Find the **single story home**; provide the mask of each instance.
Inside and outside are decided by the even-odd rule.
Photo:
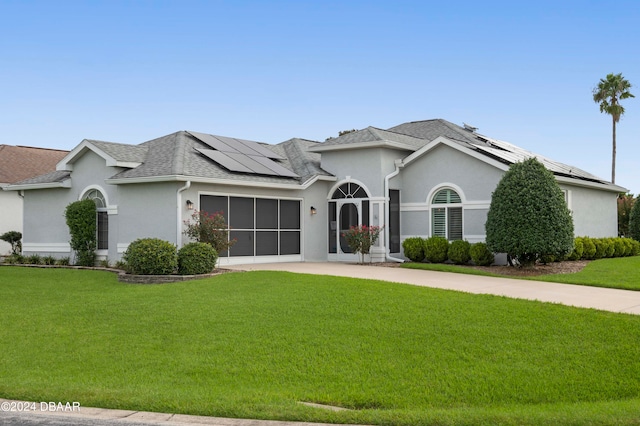
[[[408,237],[440,235],[452,240],[483,241],[492,192],[511,164],[534,156],[555,174],[573,216],[576,236],[612,237],[617,235],[617,194],[627,190],[572,166],[565,165],[499,140],[481,135],[470,125],[459,126],[441,119],[403,123],[385,130],[371,127],[319,142],[296,138],[275,145],[191,131],[181,131],[136,145],[84,140],[58,163],[56,171],[5,187],[25,195],[23,253],[71,257],[68,231],[63,214],[68,203],[83,199],[93,199],[98,208],[98,256],[118,261],[131,242],[139,238],[158,237],[180,247],[189,241],[184,234],[185,224],[196,211],[221,212],[231,229],[230,238],[237,241],[229,251],[221,254],[221,264],[292,261],[357,261],[341,234],[352,225],[364,224],[384,227],[379,240],[371,254],[372,261],[402,260],[402,240]]]
[[[23,199],[20,192],[10,191],[2,191],[1,189],[11,184],[50,172],[55,170],[58,162],[67,155],[68,151],[25,146],[17,146],[0,144],[0,235],[10,231],[23,232]],[[0,255],[8,254],[11,248],[10,244],[0,240]]]

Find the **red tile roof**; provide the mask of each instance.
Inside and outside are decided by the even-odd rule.
[[[50,172],[55,171],[57,163],[69,153],[69,151],[43,148],[20,146],[0,145],[0,183],[13,183]]]

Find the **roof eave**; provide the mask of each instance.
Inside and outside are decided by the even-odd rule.
[[[1,188],[7,191],[30,190],[42,189],[61,188],[71,188],[71,179],[65,179],[65,180],[58,182],[37,183],[31,184],[25,184],[11,185]]]
[[[603,183],[595,182],[562,176],[554,175],[554,176],[559,183],[563,183],[572,185],[577,186],[589,188],[602,190],[617,193],[628,193],[628,189],[615,184],[609,183]]]
[[[243,181],[230,179],[212,178],[199,177],[180,175],[167,175],[163,176],[158,176],[131,178],[126,178],[106,179],[105,182],[109,184],[119,185],[132,184],[156,183],[163,182],[185,182],[189,181],[193,183],[201,183],[223,185],[247,187],[255,187],[281,189],[296,190],[305,189],[312,184],[319,180],[335,180],[336,178],[332,176],[317,175],[312,177],[303,183],[282,183],[251,181]]]
[[[380,141],[363,142],[347,144],[320,146],[311,147],[307,150],[310,152],[323,152],[347,150],[378,148],[387,148],[400,149],[410,151],[416,151],[416,147],[397,142],[384,140]]]

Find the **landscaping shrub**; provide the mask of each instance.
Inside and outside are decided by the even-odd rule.
[[[41,264],[41,260],[42,260],[41,256],[37,254],[32,254],[34,255],[29,255],[24,258],[24,263],[26,264],[37,265]]]
[[[574,241],[574,248],[567,258],[568,260],[575,261],[581,259],[583,255],[584,249],[583,237],[576,237]]]
[[[177,253],[178,267],[178,273],[182,275],[192,275],[211,273],[215,268],[218,256],[216,251],[210,244],[197,242],[192,242],[182,247]]]
[[[469,252],[470,252],[471,259],[475,265],[480,266],[489,266],[493,264],[495,259],[493,253],[489,250],[487,244],[482,242],[478,242],[471,245]]]
[[[595,243],[596,251],[594,255],[594,259],[600,259],[606,257],[607,252],[608,248],[609,245],[607,240],[602,238],[595,238],[594,237],[593,241],[594,245]]]
[[[62,257],[64,258],[57,259],[56,264],[59,265],[64,266],[68,266],[70,263],[70,258],[68,257]]]
[[[630,242],[632,246],[631,256],[636,256],[640,255],[640,242],[636,240],[631,240]]]
[[[624,257],[625,255],[626,250],[626,246],[622,238],[612,238],[611,240],[612,242],[611,246],[612,245],[614,249],[613,257]]]
[[[11,255],[6,257],[5,259],[5,263],[10,264],[23,264],[25,261],[25,257],[20,254],[13,254]]]
[[[127,268],[132,274],[145,275],[164,275],[174,273],[177,267],[177,260],[176,247],[172,244],[166,241],[155,238],[139,239],[131,243],[123,255],[123,259],[127,264]]]
[[[52,256],[46,256],[42,258],[42,264],[47,265],[55,265],[56,261],[56,258]]]
[[[364,255],[369,254],[372,246],[376,243],[382,228],[378,226],[356,225],[358,226],[352,226],[346,231],[342,235],[345,239],[352,253],[356,254],[360,253],[360,263],[364,263]]]
[[[590,260],[591,260],[595,259],[596,251],[596,247],[594,241],[594,240],[589,237],[582,237],[583,246],[583,259]]]
[[[448,240],[444,237],[438,236],[434,236],[424,240],[424,251],[426,260],[432,263],[442,263],[446,261],[448,257],[448,252],[449,244]]]
[[[421,262],[425,259],[424,248],[424,240],[419,237],[411,237],[404,240],[402,244],[403,249],[405,257],[409,258],[412,262]]]
[[[624,256],[632,256],[633,254],[633,240],[629,238],[621,238],[621,239],[625,246],[625,252]]]
[[[449,260],[456,264],[466,264],[471,260],[470,251],[471,244],[467,241],[461,240],[457,240],[452,242],[449,246],[448,251],[448,256]]]
[[[503,176],[493,193],[486,224],[486,243],[491,251],[509,254],[523,266],[533,266],[540,255],[552,255],[562,258],[573,250],[573,221],[562,192],[552,173],[533,157],[522,162],[513,164]]]

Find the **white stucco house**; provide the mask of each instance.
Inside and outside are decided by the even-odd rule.
[[[10,231],[23,232],[23,194],[18,191],[2,191],[3,188],[17,182],[55,170],[57,163],[69,152],[67,151],[25,146],[17,146],[1,144],[0,149],[0,235]],[[10,244],[0,240],[0,255],[8,254],[11,248]]]
[[[354,224],[381,225],[384,231],[371,256],[374,261],[403,259],[401,243],[406,237],[438,235],[475,242],[485,240],[485,222],[493,191],[509,165],[534,155],[555,175],[573,215],[576,236],[617,237],[617,194],[627,190],[581,170],[478,133],[476,129],[467,125],[461,127],[441,119],[403,123],[386,130],[370,127],[322,142],[294,138],[276,145],[189,131],[181,131],[136,145],[84,140],[58,163],[57,171],[9,185],[6,190],[24,193],[24,223],[23,252],[61,257],[70,255],[69,236],[63,213],[69,203],[90,197],[98,206],[98,255],[111,261],[119,259],[130,243],[138,238],[157,237],[181,246],[189,241],[184,235],[184,223],[195,211],[222,212],[231,229],[229,237],[238,240],[228,253],[221,253],[221,264],[284,261],[356,261],[340,234]]]

